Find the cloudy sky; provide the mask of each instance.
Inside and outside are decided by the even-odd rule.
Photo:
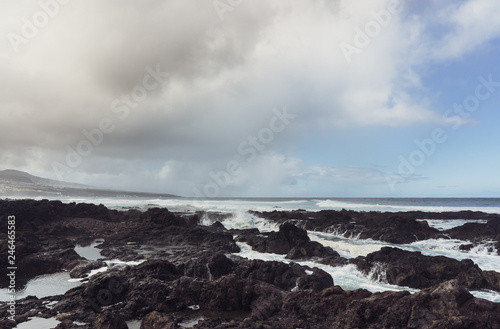
[[[500,19],[500,3],[496,0],[426,0],[422,1],[354,0],[71,0],[25,1],[9,0],[0,2],[0,169],[20,169],[44,177],[119,189],[172,193],[187,196],[285,196],[475,197],[500,195]]]

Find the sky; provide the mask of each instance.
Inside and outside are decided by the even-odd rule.
[[[500,197],[500,110],[500,3],[496,0],[308,0],[106,0],[49,0],[31,1],[7,0],[0,4],[0,169],[19,169],[43,177],[108,188],[176,194],[189,197]]]

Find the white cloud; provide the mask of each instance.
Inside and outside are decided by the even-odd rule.
[[[0,137],[1,165],[53,176],[51,161],[64,162],[68,146],[74,148],[83,140],[82,129],[96,129],[104,116],[112,119],[116,127],[71,174],[81,180],[111,182],[120,175],[138,176],[130,180],[142,189],[177,191],[182,194],[191,193],[188,184],[203,185],[211,171],[217,171],[235,154],[238,144],[267,124],[274,108],[285,106],[297,115],[297,120],[275,138],[266,155],[262,155],[228,185],[228,193],[282,192],[300,176],[299,160],[280,153],[276,149],[288,149],[306,135],[342,128],[359,129],[368,126],[398,127],[424,123],[450,124],[431,108],[428,99],[414,96],[411,91],[423,88],[417,66],[426,60],[456,57],[471,50],[498,35],[498,5],[492,0],[470,0],[456,9],[444,8],[429,19],[396,15],[349,64],[338,46],[342,42],[354,43],[356,27],[363,29],[373,18],[372,11],[387,9],[389,1],[289,1],[281,0],[244,2],[220,20],[211,2],[150,0],[141,2],[112,0],[105,2],[72,2],[61,8],[59,14],[17,53],[3,39],[0,66],[2,71],[0,97]],[[122,121],[111,110],[112,101],[129,93],[144,77],[147,68],[158,65],[171,76],[160,88],[154,90]],[[23,15],[29,17],[39,9],[38,4],[2,2],[0,6],[3,18],[0,33],[21,32]],[[450,32],[437,42],[427,29],[438,17]],[[342,172],[348,177],[360,175],[374,182],[376,175],[339,169],[326,175],[327,180]],[[318,172],[310,177],[322,177]]]
[[[500,3],[495,0],[469,0],[458,3],[455,1],[443,1],[437,6],[434,4],[435,11],[433,15],[422,17],[415,21],[416,33],[420,36],[419,43],[425,47],[420,48],[421,59],[436,60],[440,61],[457,58],[461,56],[469,53],[482,46],[488,42],[500,36],[500,21],[497,19],[500,14]]]

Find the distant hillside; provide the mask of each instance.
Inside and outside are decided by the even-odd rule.
[[[170,194],[147,193],[143,192],[120,191],[108,189],[104,189],[80,184],[61,181],[48,179],[40,177],[34,176],[26,172],[9,169],[0,172],[0,197],[51,197],[64,196],[75,197],[79,196],[84,197],[117,197],[122,196],[152,197],[178,197]]]
[[[82,184],[71,183],[38,177],[22,171],[9,169],[8,170],[0,171],[0,182],[4,181],[7,182],[23,184],[32,184],[38,186],[66,187],[67,188],[92,188],[91,186],[87,186]]]

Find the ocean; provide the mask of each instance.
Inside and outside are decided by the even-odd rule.
[[[111,209],[124,210],[132,208],[143,210],[153,207],[164,207],[174,212],[195,211],[212,211],[229,212],[253,210],[257,211],[290,210],[303,209],[309,211],[318,211],[327,209],[338,210],[345,209],[359,211],[419,211],[438,212],[467,210],[491,213],[500,213],[500,198],[206,198],[202,199],[194,198],[166,198],[150,199],[138,197],[111,198],[91,197],[78,198],[72,197],[60,197],[56,199],[66,202],[82,202],[98,204],[103,204]],[[38,197],[42,199],[47,197]]]
[[[411,211],[438,212],[468,210],[500,214],[500,198],[230,198],[208,199],[171,198],[159,199],[130,198],[61,198],[62,202],[80,202],[103,204],[111,209],[121,210],[134,209],[145,210],[152,207],[164,207],[174,212],[189,212],[204,211],[219,212],[229,214],[221,223],[227,228],[257,228],[262,231],[277,231],[279,226],[264,219],[254,216],[249,210],[259,211],[288,210],[302,209],[309,211],[332,210],[379,211],[383,212]],[[460,260],[468,258],[473,260],[482,270],[494,270],[500,272],[500,256],[491,241],[485,241],[466,252],[459,249],[460,245],[468,242],[454,239],[440,239],[424,240],[402,245],[397,245],[370,239],[361,239],[357,236],[344,237],[343,232],[333,232],[329,233],[308,231],[310,238],[334,249],[342,256],[348,258],[363,256],[387,246],[391,246],[410,251],[419,251],[423,254],[434,256],[440,255]],[[333,267],[308,260],[294,262],[323,269],[333,277],[335,284],[341,286],[345,291],[363,288],[373,292],[391,290],[417,292],[418,290],[389,284],[372,273],[365,275],[358,271],[354,265]],[[80,283],[70,280],[67,274],[56,273],[31,280],[23,291],[19,292],[19,296],[35,295],[40,297],[63,292]],[[237,255],[251,259],[272,260],[286,263],[291,262],[283,255],[255,252],[245,243],[237,242],[241,250]],[[466,223],[469,219],[445,220],[431,220],[421,218],[437,229],[443,230]],[[471,291],[472,295],[500,303],[500,293],[492,291]],[[94,244],[88,247],[77,247],[76,250],[84,257],[96,259],[100,255]],[[0,300],[5,301],[8,296],[5,288],[0,290]],[[202,217],[202,225],[213,224],[208,217]],[[119,260],[110,260],[110,265],[119,263]]]

